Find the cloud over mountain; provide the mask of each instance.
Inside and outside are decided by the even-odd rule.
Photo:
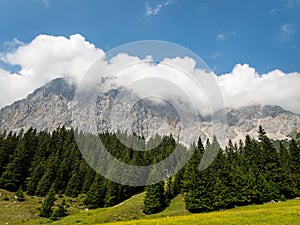
[[[94,62],[105,55],[104,51],[96,47],[79,34],[75,34],[68,38],[60,36],[40,35],[29,43],[19,46],[13,51],[0,53],[1,61],[10,66],[19,65],[21,69],[18,73],[12,73],[6,68],[0,68],[0,107],[7,105],[16,100],[24,97],[38,87],[55,78],[59,77],[72,78],[78,83],[86,72]],[[264,74],[258,74],[255,69],[246,64],[237,64],[230,73],[218,75],[210,74],[219,86],[224,98],[226,106],[238,107],[256,103],[278,105],[288,110],[295,112],[300,113],[300,97],[299,93],[300,79],[300,73],[296,72],[287,74],[279,70],[275,70]],[[156,73],[177,83],[187,90],[193,90],[189,83],[179,75],[163,67],[163,63],[169,63],[178,65],[191,75],[199,76],[199,70],[195,69],[195,64],[192,59],[186,57],[182,58],[166,59],[161,63],[155,65],[147,63],[149,60],[122,54],[114,58],[109,62],[103,61],[101,66],[106,66],[111,71],[127,63],[136,63],[136,66],[122,72],[129,75],[128,79],[136,79],[135,74],[139,74],[139,78],[151,73]],[[156,89],[164,95],[172,94],[172,91]]]
[[[86,41],[83,36],[76,34],[68,38],[60,36],[40,35],[30,42],[30,43],[22,45],[13,51],[0,54],[0,60],[9,65],[20,65],[21,70],[17,73],[11,73],[8,71],[0,68],[0,90],[1,94],[0,103],[0,107],[11,103],[16,100],[24,97],[38,87],[53,79],[59,77],[67,77],[74,78],[78,80],[83,76],[86,71],[95,60],[105,54],[101,49],[97,49],[94,45]]]

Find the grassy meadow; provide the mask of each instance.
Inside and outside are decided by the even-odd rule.
[[[82,196],[76,199],[67,198],[65,197],[70,215],[58,221],[53,221],[38,217],[38,208],[43,198],[25,196],[26,200],[23,202],[19,202],[14,198],[14,194],[0,189],[0,224],[10,224],[14,225],[23,224],[29,225],[46,224],[60,225],[89,224],[130,225],[166,225],[181,224],[194,225],[198,224],[205,225],[211,224],[218,225],[258,224],[269,225],[285,225],[300,224],[300,199],[296,199],[272,204],[254,205],[242,207],[238,207],[233,209],[208,213],[192,214],[185,209],[183,197],[180,195],[173,199],[169,207],[162,212],[157,214],[146,216],[141,211],[143,204],[144,193],[138,194],[116,206],[112,207],[92,210],[86,210],[79,204],[82,200]],[[62,201],[59,197],[57,201]]]

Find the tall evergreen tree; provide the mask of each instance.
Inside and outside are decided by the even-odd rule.
[[[144,203],[143,212],[148,215],[157,213],[161,211],[165,208],[167,203],[166,200],[165,192],[164,187],[164,182],[161,181],[161,182],[147,186],[146,189],[146,195],[144,201]]]
[[[104,207],[105,202],[104,202],[106,194],[106,191],[104,185],[103,178],[98,174],[97,173],[95,179],[88,192],[83,202],[86,206],[92,209],[100,207]]]
[[[296,184],[297,185],[297,189],[300,190],[300,147],[298,146],[297,145],[294,139],[293,138],[290,142],[289,146],[289,150],[291,157],[290,167],[292,175],[292,178]]]
[[[293,179],[293,178],[290,166],[292,161],[292,159],[287,148],[281,143],[280,144],[280,150],[279,148],[280,154],[281,172],[279,188],[281,196],[281,197],[290,199],[295,197],[298,195],[299,191],[297,190],[297,186]]]
[[[150,185],[146,186],[145,191],[146,191],[146,195],[144,199],[143,213],[147,214],[152,214],[157,213],[163,210],[167,205],[167,199],[165,193],[165,181],[160,181],[160,182]],[[155,180],[155,177],[158,176],[160,171],[152,170],[149,176],[149,180]]]
[[[281,174],[281,169],[280,164],[279,155],[272,142],[267,136],[263,128],[260,126],[258,131],[259,135],[259,143],[260,149],[262,152],[263,168],[261,172],[262,172],[262,176],[265,177],[267,183],[270,190],[270,198],[272,198],[268,200],[278,200],[280,197],[279,186]]]
[[[40,208],[40,216],[43,217],[50,218],[52,214],[53,210],[52,208],[54,205],[55,199],[56,201],[55,194],[55,190],[54,186],[52,186],[46,196],[46,197],[43,202],[41,207]]]
[[[212,165],[208,166],[205,170],[200,171],[199,165],[203,155],[205,151],[214,151],[216,151],[212,148],[217,146],[216,143],[212,144],[208,141],[207,142],[205,150],[200,138],[199,137],[198,145],[195,151],[193,156],[186,166],[184,172],[185,170],[184,177],[184,186],[183,191],[186,207],[190,212],[195,212],[212,211],[214,208],[213,201],[214,203],[214,196],[213,192],[215,184],[214,175],[215,177],[214,171]],[[211,153],[207,153],[208,156]]]

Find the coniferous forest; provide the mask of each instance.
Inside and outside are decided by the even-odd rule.
[[[57,215],[61,216],[68,215],[62,204],[53,208],[56,193],[57,194],[73,197],[84,194],[83,204],[89,208],[108,207],[119,203],[135,194],[146,191],[143,211],[146,215],[159,212],[166,208],[171,200],[179,194],[183,195],[187,209],[191,212],[205,212],[252,204],[260,204],[265,202],[291,199],[300,196],[300,147],[293,138],[288,144],[280,143],[279,147],[275,148],[273,141],[269,138],[261,126],[258,131],[259,136],[258,141],[247,136],[244,141],[237,144],[230,141],[225,149],[221,149],[215,138],[211,141],[207,140],[203,143],[200,138],[194,145],[195,152],[187,164],[176,174],[159,183],[143,187],[136,187],[123,185],[110,181],[98,174],[86,163],[78,149],[74,136],[74,131],[62,127],[51,133],[45,131],[39,132],[33,129],[16,134],[11,132],[0,134],[0,188],[13,192],[23,200],[23,192],[32,195],[46,197],[40,208],[40,216],[49,217]],[[127,163],[134,165],[149,165],[160,161],[172,153],[178,144],[171,135],[162,137],[157,136],[146,142],[142,136],[138,138],[143,141],[145,147],[155,141],[162,143],[150,151],[135,151],[121,144],[116,134],[106,132],[99,135],[102,141],[113,156]],[[206,170],[200,171],[199,164],[205,151],[211,151],[217,148],[219,149],[218,155]],[[123,134],[130,140],[134,135]]]

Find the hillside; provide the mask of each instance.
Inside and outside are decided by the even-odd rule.
[[[1,194],[0,203],[0,224],[10,224],[19,225],[17,224],[33,225],[46,223],[55,225],[92,224],[122,225],[129,224],[135,225],[142,224],[199,224],[199,220],[203,224],[248,224],[283,225],[299,224],[300,208],[300,200],[296,199],[272,204],[256,205],[240,207],[228,210],[206,213],[196,214],[192,214],[187,211],[184,206],[184,201],[181,195],[177,196],[163,212],[153,215],[144,215],[141,211],[143,203],[144,193],[138,194],[116,206],[100,209],[91,210],[77,209],[73,208],[73,214],[62,219],[54,222],[37,216],[39,204],[42,198],[26,196],[26,201],[21,203],[17,202],[13,199],[14,194],[0,189]],[[9,196],[10,200],[6,201],[2,200],[4,196]],[[78,201],[81,199],[69,199],[68,202]],[[127,220],[131,221],[125,222]]]

